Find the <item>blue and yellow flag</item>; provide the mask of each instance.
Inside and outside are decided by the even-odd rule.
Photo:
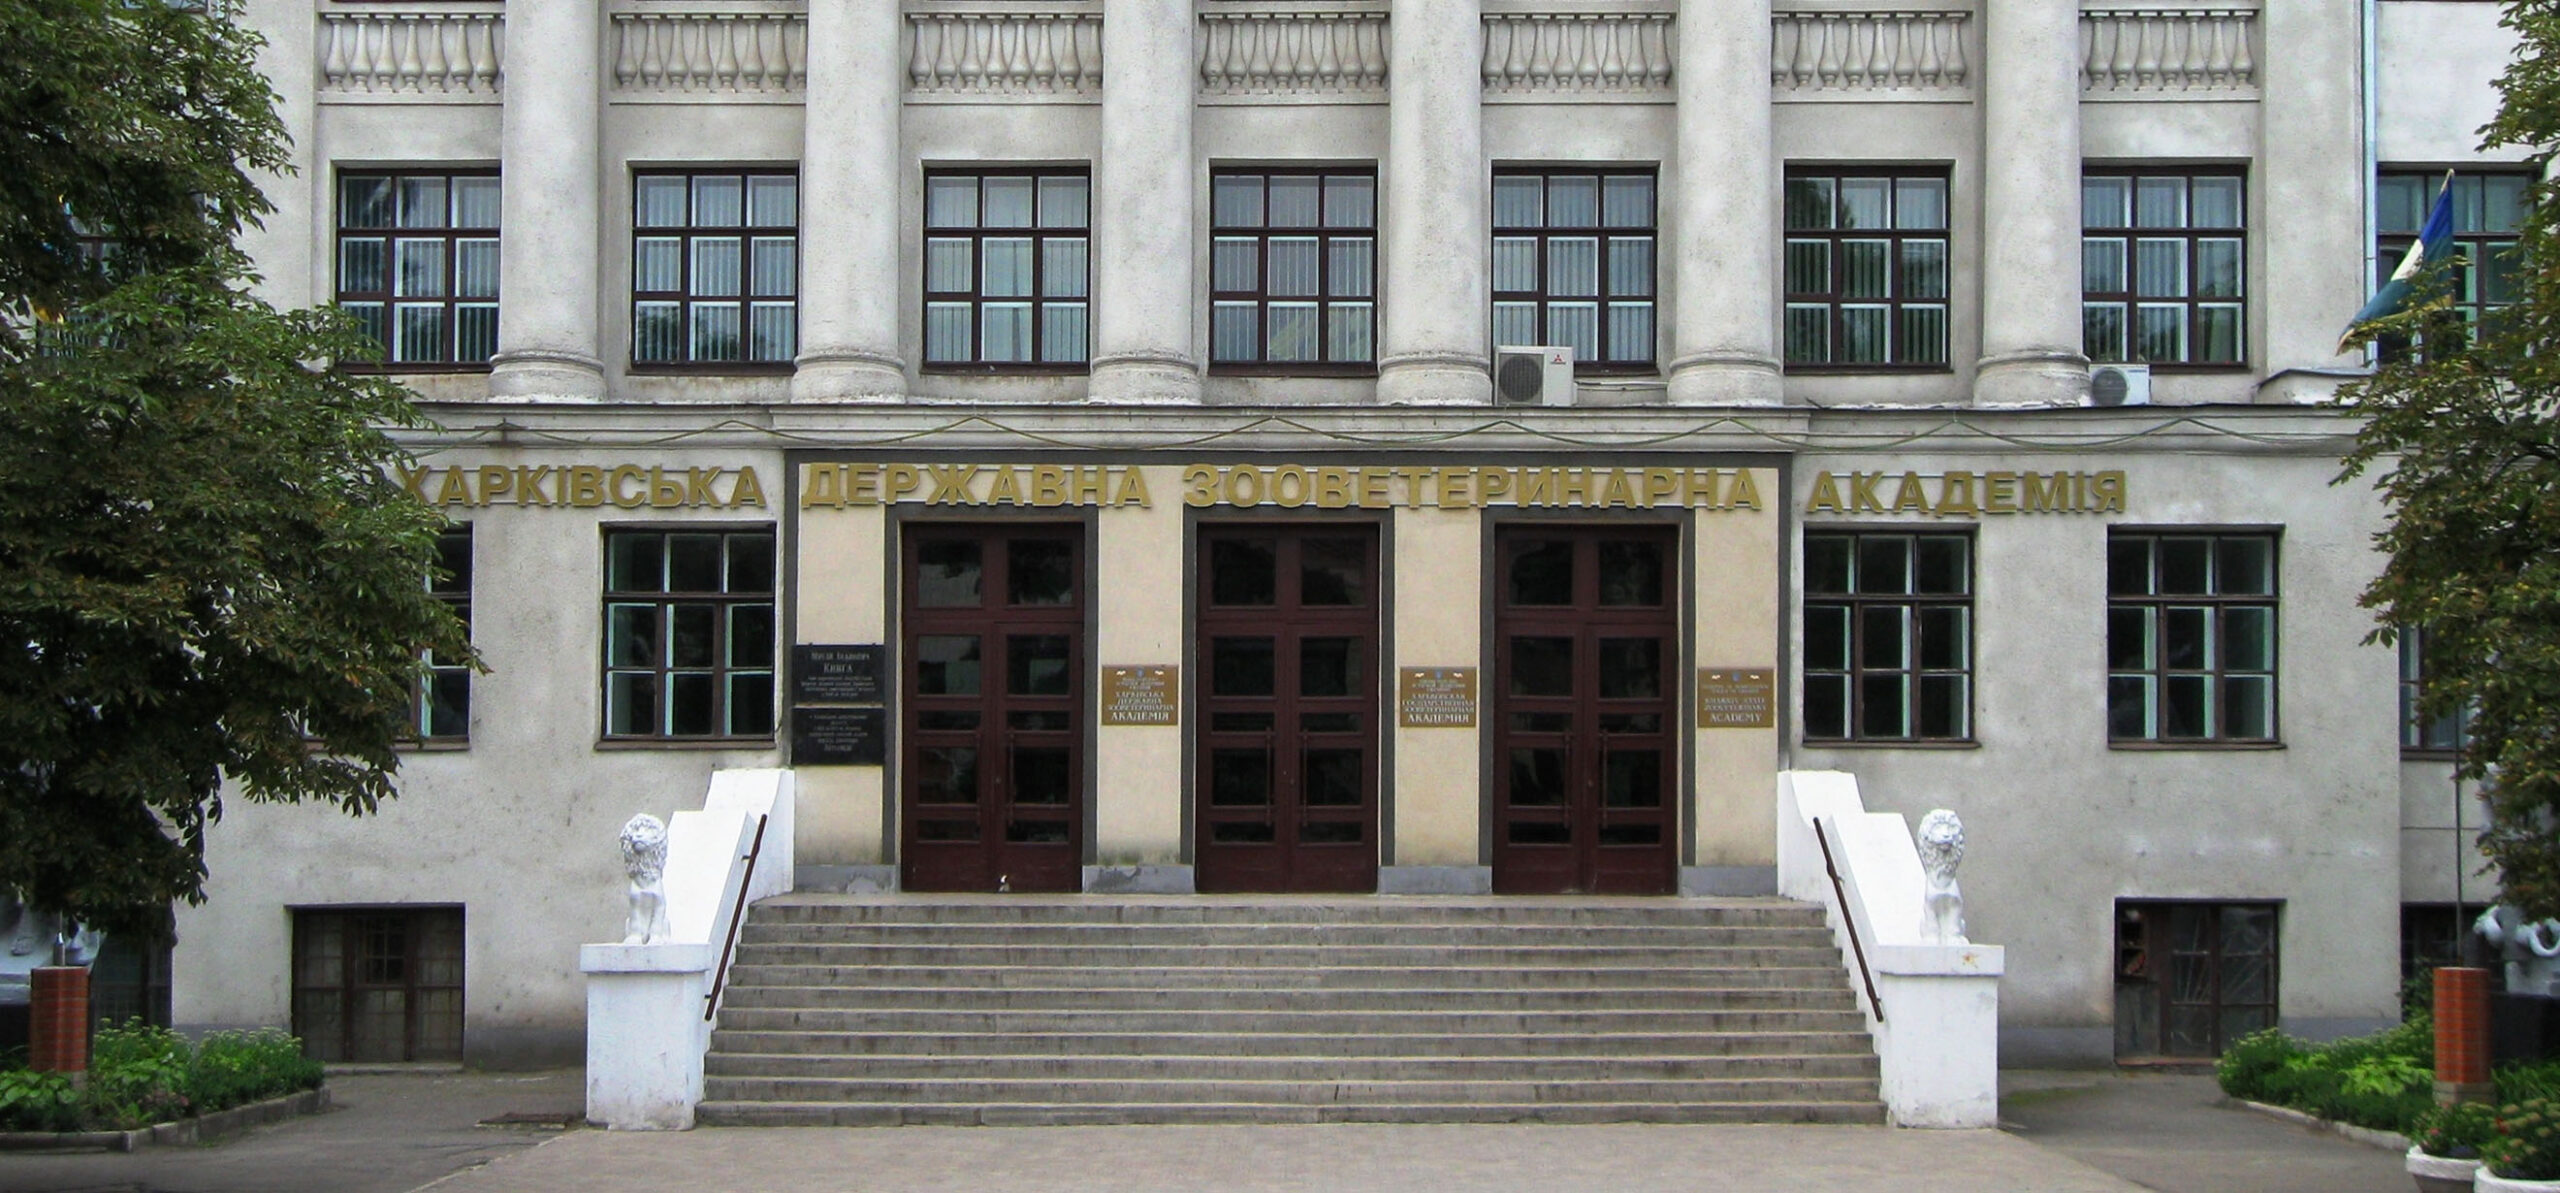
[[[2454,223],[2452,204],[2453,172],[2449,170],[2416,242],[2412,244],[2394,272],[2352,319],[2348,331],[2350,335],[2355,326],[2398,313],[2406,304],[2423,269],[2447,259],[2451,254]],[[2343,337],[2339,351],[2347,350]]]

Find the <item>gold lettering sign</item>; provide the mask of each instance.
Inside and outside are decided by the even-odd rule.
[[[1102,668],[1100,703],[1100,723],[1104,725],[1139,726],[1170,726],[1178,724],[1179,695],[1178,668],[1170,665],[1107,665]]]
[[[2127,499],[2127,476],[2123,470],[2034,472],[1949,470],[1942,472],[1815,472],[1804,508],[1805,514],[1913,514],[1934,517],[1972,517],[2018,514],[2124,513]]]
[[[1219,506],[1381,510],[1395,508],[1473,509],[1485,507],[1607,509],[1685,508],[1713,512],[1765,510],[1758,479],[1750,469],[1707,467],[1376,466],[1217,464],[1179,465],[1181,500],[1191,507]],[[800,506],[804,509],[914,504],[971,507],[1152,507],[1145,474],[1137,466],[904,463],[811,463],[803,466]]]
[[[1477,668],[1468,667],[1400,668],[1398,687],[1398,725],[1404,728],[1475,728],[1477,721]]]
[[[1697,722],[1698,728],[1774,728],[1774,671],[1763,668],[1701,668],[1698,673]]]
[[[800,504],[802,509],[917,504],[974,507],[1039,507],[1096,506],[1150,508],[1153,503],[1142,471],[1130,466],[996,465],[924,463],[812,463],[804,466]]]
[[[669,468],[660,466],[579,464],[537,465],[396,465],[398,479],[407,492],[422,502],[439,507],[485,508],[495,505],[589,509],[766,508],[768,502],[754,467]]]

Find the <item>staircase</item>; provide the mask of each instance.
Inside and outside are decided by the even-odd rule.
[[[1883,1122],[1876,1058],[1820,907],[1774,899],[1704,900],[1307,897],[789,896],[756,903],[745,927],[709,1056],[699,1122],[716,1125],[1440,1122]]]

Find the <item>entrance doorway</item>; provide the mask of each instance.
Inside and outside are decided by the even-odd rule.
[[[1196,885],[1203,892],[1367,892],[1376,890],[1378,858],[1378,536],[1374,526],[1216,527],[1202,531],[1197,614],[1199,654],[1208,682],[1197,684]]]
[[[1674,670],[1678,643],[1674,529],[1517,526],[1497,531],[1493,696],[1494,792],[1493,888],[1499,893],[1668,894],[1676,889]]]
[[[1080,889],[1084,811],[1083,702],[1085,598],[1082,529],[1072,526],[912,525],[905,535],[902,632],[900,815],[904,887],[916,891],[1074,891]]]

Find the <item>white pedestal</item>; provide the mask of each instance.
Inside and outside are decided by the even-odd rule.
[[[618,1130],[690,1130],[703,1092],[704,1010],[714,953],[704,943],[665,943],[647,945],[587,944],[580,949],[581,967],[587,977],[586,1115],[590,1123]]]

